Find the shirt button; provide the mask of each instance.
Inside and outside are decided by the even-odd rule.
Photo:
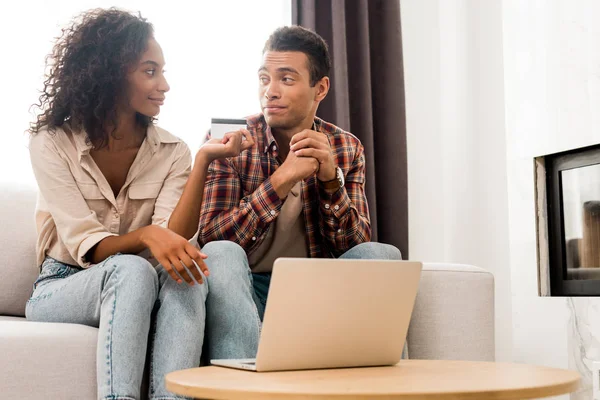
[[[273,146],[273,151],[277,151],[277,146]]]
[[[330,209],[330,205],[329,204],[325,204],[324,208],[325,206],[325,209]]]
[[[338,229],[337,231],[338,233],[342,233],[342,229]]]
[[[256,237],[254,235],[252,238],[253,241],[256,241]]]
[[[339,210],[339,205],[335,205],[334,208],[336,211]]]
[[[276,213],[276,211],[275,210],[271,210],[270,213],[270,214],[274,216]]]

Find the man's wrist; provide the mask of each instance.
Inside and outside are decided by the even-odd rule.
[[[278,195],[282,200],[287,197],[290,191],[296,183],[295,178],[291,172],[288,172],[288,170],[280,167],[271,177],[271,184]]]
[[[327,194],[332,194],[338,191],[342,187],[344,186],[344,178],[341,170],[338,166],[335,170],[335,175],[333,179],[326,181],[319,181],[320,187],[324,189]]]
[[[322,169],[323,174],[319,174],[322,176],[317,176],[318,180],[322,182],[329,182],[334,180],[337,179],[337,174],[336,167],[334,166],[326,169]]]

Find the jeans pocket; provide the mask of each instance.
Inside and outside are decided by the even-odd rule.
[[[59,279],[67,277],[79,271],[78,269],[49,258],[47,258],[42,265],[42,270],[40,274],[36,280],[33,286],[34,290],[44,284],[49,282],[54,279]]]

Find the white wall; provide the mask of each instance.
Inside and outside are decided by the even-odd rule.
[[[411,259],[427,261],[466,263],[480,266],[494,273],[496,284],[496,358],[500,361],[511,360],[511,307],[508,232],[508,216],[504,111],[501,3],[494,1],[401,0],[401,8],[406,96],[409,198],[409,230]]]
[[[2,93],[0,97],[0,114],[2,118],[3,145],[0,149],[0,182],[35,184],[26,147],[28,136],[23,133],[34,118],[28,111],[31,104],[37,101],[38,92],[42,87],[44,68],[44,57],[52,50],[53,40],[75,15],[92,8],[114,6],[136,12],[138,11],[154,25],[157,41],[161,44],[166,60],[166,75],[171,87],[159,118],[159,125],[185,140],[193,151],[197,150],[209,127],[211,117],[238,118],[260,111],[257,93],[257,74],[264,44],[271,32],[280,26],[291,24],[291,2],[278,0],[227,0],[195,2],[180,0],[166,2],[135,0],[31,0],[5,3],[2,7],[3,17],[0,26],[3,60],[0,64],[0,76],[2,80]]]
[[[551,298],[538,296],[533,167],[533,157],[600,143],[600,2],[593,0],[524,1],[520,0],[401,0],[405,70],[408,138],[410,250],[413,259],[472,263],[492,271],[496,278],[496,307],[497,359],[580,370],[585,387],[572,399],[591,399],[591,361],[600,360],[600,298]]]
[[[513,317],[513,341],[515,361],[567,368],[576,368],[583,374],[585,389],[571,398],[591,399],[591,377],[589,369],[593,360],[600,360],[600,298],[541,298],[537,296],[537,280],[532,157],[600,143],[600,3],[596,1],[532,1],[506,0],[503,5],[505,86],[506,100],[506,131],[509,189],[510,232]]]

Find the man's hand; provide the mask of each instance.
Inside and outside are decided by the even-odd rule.
[[[279,197],[282,199],[286,198],[289,192],[294,186],[296,183],[309,177],[319,170],[319,163],[314,157],[298,157],[290,150],[284,162],[275,172],[271,177],[271,182]]]
[[[205,276],[209,275],[208,269],[203,260],[208,257],[191,244],[183,237],[166,228],[155,225],[150,225],[145,227],[141,240],[144,245],[150,250],[153,255],[174,280],[181,284],[181,280],[174,271],[176,270],[189,285],[194,285],[193,276],[198,283],[203,283],[203,278],[195,264],[201,269]]]
[[[311,176],[319,170],[319,163],[315,158],[309,157],[299,157],[290,151],[287,156],[284,162],[279,168],[284,170],[288,173],[293,184],[294,184]]]
[[[196,156],[196,160],[204,162],[207,165],[216,159],[231,157],[234,157],[238,155],[243,151],[250,148],[254,145],[254,141],[250,133],[245,129],[239,129],[241,130],[226,133],[222,139],[211,139],[209,140],[201,146]]]
[[[330,181],[336,178],[336,165],[333,156],[328,138],[325,134],[311,130],[305,129],[292,137],[290,144],[290,154],[294,154],[300,158],[312,157],[318,161],[319,167],[317,178],[323,182]]]

